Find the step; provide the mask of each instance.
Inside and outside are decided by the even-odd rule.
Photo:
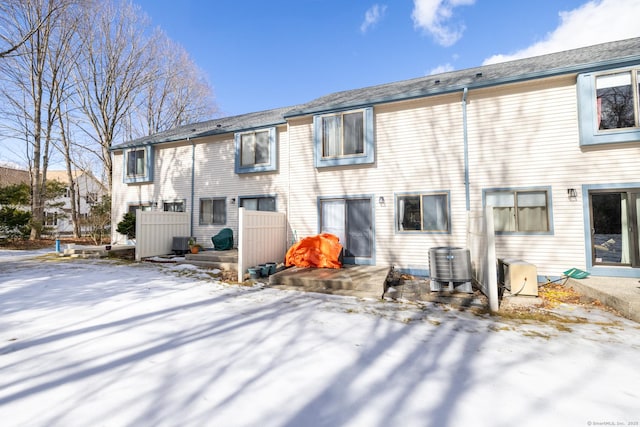
[[[223,270],[232,271],[237,271],[237,263],[233,262],[225,262],[188,259],[183,260],[185,261],[178,261],[177,264],[187,264],[194,265],[200,267],[206,268]]]
[[[195,254],[189,253],[185,254],[185,259],[189,261],[207,262],[230,263],[237,264],[237,252],[233,253],[226,252],[222,251],[221,252],[211,251],[205,251]]]

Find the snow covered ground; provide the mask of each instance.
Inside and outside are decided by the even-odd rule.
[[[496,426],[545,426],[640,425],[640,325],[606,312],[561,305],[556,312],[575,323],[553,322],[535,323],[464,312],[441,306],[369,300],[223,284],[196,267],[146,263],[134,264],[110,260],[74,260],[36,253],[0,251],[0,426]]]

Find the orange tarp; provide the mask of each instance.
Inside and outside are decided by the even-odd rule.
[[[341,268],[342,265],[339,259],[342,250],[342,246],[339,242],[339,238],[332,234],[324,233],[319,235],[304,238],[300,241],[292,245],[287,252],[285,262],[285,266],[332,268],[336,269]]]

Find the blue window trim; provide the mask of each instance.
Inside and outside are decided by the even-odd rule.
[[[552,192],[551,186],[537,186],[535,187],[511,187],[487,188],[482,190],[482,205],[484,209],[486,206],[486,192],[509,191],[514,192],[541,191],[545,191],[547,195],[547,199],[548,207],[547,205],[549,231],[526,232],[518,231],[510,232],[512,231],[495,231],[495,235],[514,236],[550,235],[554,235],[553,209]]]
[[[589,202],[589,192],[595,190],[619,190],[640,189],[640,182],[634,182],[630,183],[606,184],[583,184],[582,189],[583,214],[585,258],[586,270],[595,276],[628,277],[636,278],[640,276],[640,268],[636,268],[629,266],[594,266],[593,261],[593,254],[591,244],[591,216]]]
[[[318,233],[321,233],[322,225],[322,209],[321,202],[329,200],[344,200],[345,202],[349,200],[366,199],[370,200],[371,210],[371,257],[350,257],[344,256],[343,260],[345,264],[366,265],[376,265],[376,242],[375,238],[376,234],[375,205],[375,196],[372,194],[360,194],[356,195],[348,195],[326,196],[317,196],[317,227]]]
[[[257,129],[245,132],[239,132],[234,134],[235,150],[235,173],[240,174],[251,173],[268,172],[277,171],[277,146],[276,142],[277,138],[277,134],[276,127],[271,127],[267,129]],[[241,155],[241,136],[245,134],[260,132],[265,130],[269,132],[269,163],[256,165],[242,166]]]
[[[339,166],[345,166],[363,164],[371,164],[375,162],[374,147],[374,122],[373,107],[366,107],[357,109],[340,111],[319,115],[313,117],[314,162],[316,168]],[[333,158],[324,158],[322,154],[322,118],[328,116],[343,113],[355,112],[357,111],[363,111],[364,115],[364,153],[360,155],[351,155],[343,157]]]
[[[450,190],[431,190],[429,191],[404,192],[394,193],[394,224],[395,234],[402,235],[452,235],[452,223],[451,200]],[[411,230],[403,231],[398,229],[398,197],[407,196],[422,196],[437,195],[439,194],[446,194],[447,198],[448,222],[449,229],[447,231],[415,230]]]
[[[123,183],[130,184],[153,182],[154,148],[148,144],[147,146],[137,147],[123,150]],[[127,165],[128,153],[135,151],[139,151],[141,150],[145,150],[145,163],[146,171],[145,175],[135,176],[127,176]]]
[[[614,70],[609,70],[605,73],[587,73],[578,75],[577,82],[578,115],[580,142],[580,146],[589,146],[607,144],[613,144],[640,141],[640,128],[628,128],[616,130],[612,130],[600,131],[597,126],[596,97],[595,80],[598,75],[604,75],[618,72],[631,71],[636,71],[639,67]]]

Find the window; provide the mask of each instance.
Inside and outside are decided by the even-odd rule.
[[[450,232],[449,207],[448,193],[433,193],[429,194],[419,194],[401,195],[397,196],[397,227],[398,231],[405,232],[417,231],[424,232]]]
[[[98,202],[98,194],[94,192],[88,192],[86,195],[86,200],[87,204],[92,205]]]
[[[373,136],[373,107],[359,110],[355,110],[314,116],[314,138],[316,167],[337,166],[372,163],[374,159]]]
[[[267,131],[247,133],[241,135],[241,166],[249,166],[269,163],[269,135]]]
[[[138,210],[145,211],[151,211],[152,209],[151,205],[149,204],[130,204],[128,208],[128,211],[133,213],[135,214]]]
[[[357,112],[331,115],[321,117],[322,123],[322,158],[337,157],[364,153],[364,128],[363,111]]]
[[[629,69],[599,74],[585,74],[579,75],[577,83],[578,91],[579,125],[581,140],[581,145],[586,145],[637,141],[640,137],[640,69]]]
[[[128,152],[127,157],[127,176],[131,177],[136,176],[144,176],[146,163],[145,162],[145,152],[144,148],[139,150],[132,150]]]
[[[633,75],[631,72],[611,74],[596,77],[596,101],[598,130],[629,128],[638,126],[634,106],[638,101],[634,102],[634,98],[637,98],[637,90],[634,92],[632,83]]]
[[[549,223],[548,194],[546,190],[521,191],[501,190],[495,191],[487,191],[485,194],[485,204],[488,206],[493,206],[494,226],[496,232],[546,232],[550,231]]]
[[[200,201],[200,225],[222,225],[226,224],[226,198],[202,198]]]
[[[175,201],[171,202],[164,202],[163,205],[163,211],[168,212],[185,212],[185,202],[183,201]]]
[[[239,133],[235,135],[236,154],[235,167],[237,174],[273,171],[277,170],[276,145],[276,128],[273,127],[268,129]]]
[[[48,226],[57,226],[58,224],[58,217],[57,213],[53,212],[45,212],[45,225]]]
[[[267,211],[276,211],[275,197],[269,196],[262,197],[248,197],[240,198],[240,207],[244,207],[248,210]]]
[[[151,147],[144,147],[140,148],[130,149],[124,151],[124,183],[133,183],[148,182],[153,180],[152,167],[153,161],[152,157],[153,151]]]

